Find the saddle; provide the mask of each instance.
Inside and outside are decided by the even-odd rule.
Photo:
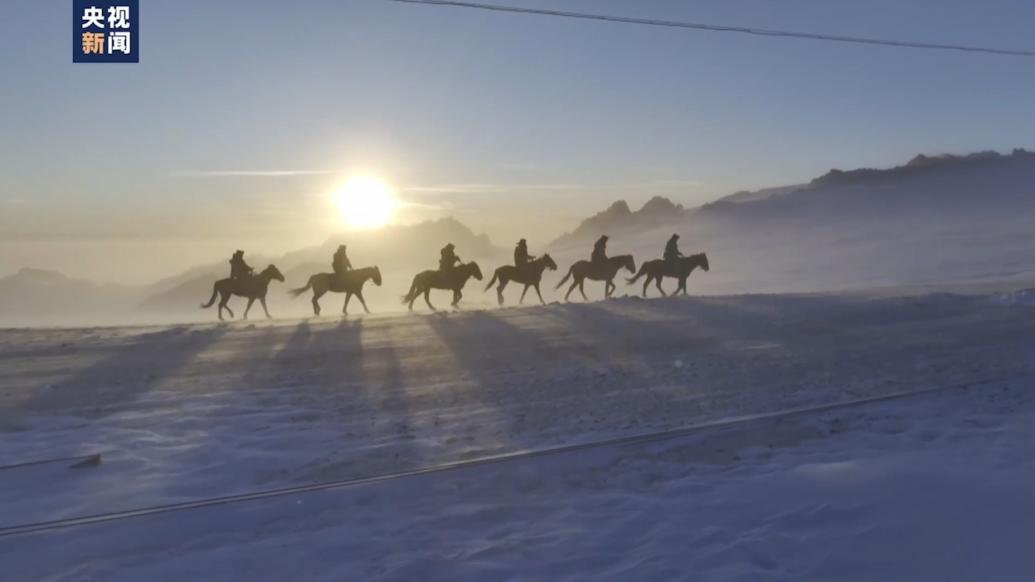
[[[243,294],[248,291],[255,277],[254,273],[246,273],[248,274],[241,275],[237,278],[230,278],[232,285],[232,292],[239,294]]]

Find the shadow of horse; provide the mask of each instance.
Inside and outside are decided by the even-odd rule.
[[[619,270],[625,268],[631,273],[635,273],[635,261],[631,254],[609,257],[603,267],[589,261],[581,260],[573,264],[563,279],[554,287],[559,290],[571,277],[572,283],[565,296],[566,302],[572,292],[577,286],[584,300],[588,300],[584,291],[584,283],[586,279],[605,282],[605,297],[609,299],[616,288],[613,280]]]
[[[271,264],[259,274],[237,281],[227,278],[219,280],[214,283],[212,296],[207,304],[202,304],[200,308],[205,309],[211,307],[219,294],[218,318],[223,321],[222,313],[225,308],[233,319],[234,314],[228,305],[229,298],[234,295],[245,297],[249,300],[242,318],[247,319],[248,313],[255,300],[259,300],[267,318],[271,318],[266,303],[266,297],[270,281],[274,279],[284,283],[284,277],[276,267]]]
[[[408,305],[409,310],[413,311],[413,304],[417,297],[423,294],[424,299],[429,308],[436,312],[436,308],[430,302],[430,290],[435,289],[449,290],[453,291],[453,300],[450,305],[456,309],[462,297],[462,290],[469,278],[473,277],[479,281],[484,278],[477,262],[472,262],[460,265],[446,272],[435,270],[427,270],[417,274],[414,278],[409,291],[402,299],[402,304]]]
[[[675,266],[662,259],[648,261],[643,263],[638,273],[633,277],[627,279],[627,284],[633,284],[642,276],[647,275],[643,285],[642,295],[646,297],[649,284],[654,281],[658,290],[663,296],[668,296],[661,286],[662,278],[667,277],[677,278],[679,282],[678,286],[674,294],[678,294],[681,290],[685,296],[687,294],[686,281],[692,271],[699,267],[706,272],[710,270],[708,258],[705,253],[699,253],[690,256],[677,258]]]
[[[381,286],[382,282],[381,273],[378,266],[372,266],[348,271],[338,276],[333,273],[321,273],[312,275],[309,279],[306,286],[288,291],[291,296],[296,298],[309,289],[313,290],[312,304],[315,316],[320,316],[321,309],[318,300],[327,292],[346,293],[342,313],[346,315],[349,303],[354,294],[358,298],[365,312],[370,313],[362,293],[363,287],[368,280],[372,280],[376,286]]]
[[[496,269],[492,278],[485,288],[487,292],[495,283],[500,282],[497,289],[498,303],[501,307],[504,301],[503,292],[509,282],[514,281],[524,285],[519,302],[523,304],[524,297],[530,287],[534,288],[541,303],[545,304],[540,291],[540,285],[544,269],[557,270],[557,265],[548,253],[544,255],[530,262],[522,268],[512,265],[505,265]]]

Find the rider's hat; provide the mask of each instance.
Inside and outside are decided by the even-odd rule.
[[[679,238],[679,234],[675,233],[673,233],[672,238],[677,238],[677,239]]]
[[[243,255],[244,253],[244,251],[239,249],[237,250],[236,250],[234,254],[237,255]]]
[[[522,238],[518,241],[520,245],[521,243],[527,244],[527,243],[526,239]]]

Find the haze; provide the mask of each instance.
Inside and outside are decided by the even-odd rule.
[[[799,183],[834,167],[889,166],[920,152],[1002,150],[1025,144],[1035,129],[1030,105],[1035,83],[1026,59],[790,41],[410,6],[381,2],[187,2],[146,3],[142,8],[141,64],[121,66],[72,65],[68,52],[68,5],[61,2],[22,2],[4,7],[8,29],[0,61],[4,76],[0,114],[0,276],[29,265],[102,281],[142,284],[202,262],[223,261],[235,247],[269,256],[324,241],[344,228],[328,194],[354,174],[368,174],[392,184],[402,205],[391,219],[403,223],[450,215],[505,246],[521,235],[541,245],[617,198],[637,205],[657,194],[691,206],[740,189]],[[1035,8],[1028,2],[885,1],[851,4],[808,1],[604,2],[583,0],[565,3],[566,9],[674,19],[1013,47],[1028,44]],[[550,6],[548,2],[513,2],[519,6]]]

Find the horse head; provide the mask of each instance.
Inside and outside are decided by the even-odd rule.
[[[371,278],[374,283],[378,286],[382,286],[382,276],[380,270],[378,266],[374,266],[372,269],[372,274]]]
[[[472,261],[464,265],[465,270],[466,269],[470,276],[473,276],[477,280],[482,280],[483,276],[479,266],[476,262]]]
[[[708,258],[706,253],[698,253],[693,256],[701,267],[706,272],[710,270]]]
[[[620,255],[622,256],[615,257],[620,267],[624,267],[631,273],[635,273],[635,263],[634,259],[632,255]]]
[[[544,266],[550,270],[557,270],[557,265],[550,255],[547,253],[538,259]]]
[[[268,279],[274,279],[284,283],[285,278],[275,265],[271,264],[261,273]]]

